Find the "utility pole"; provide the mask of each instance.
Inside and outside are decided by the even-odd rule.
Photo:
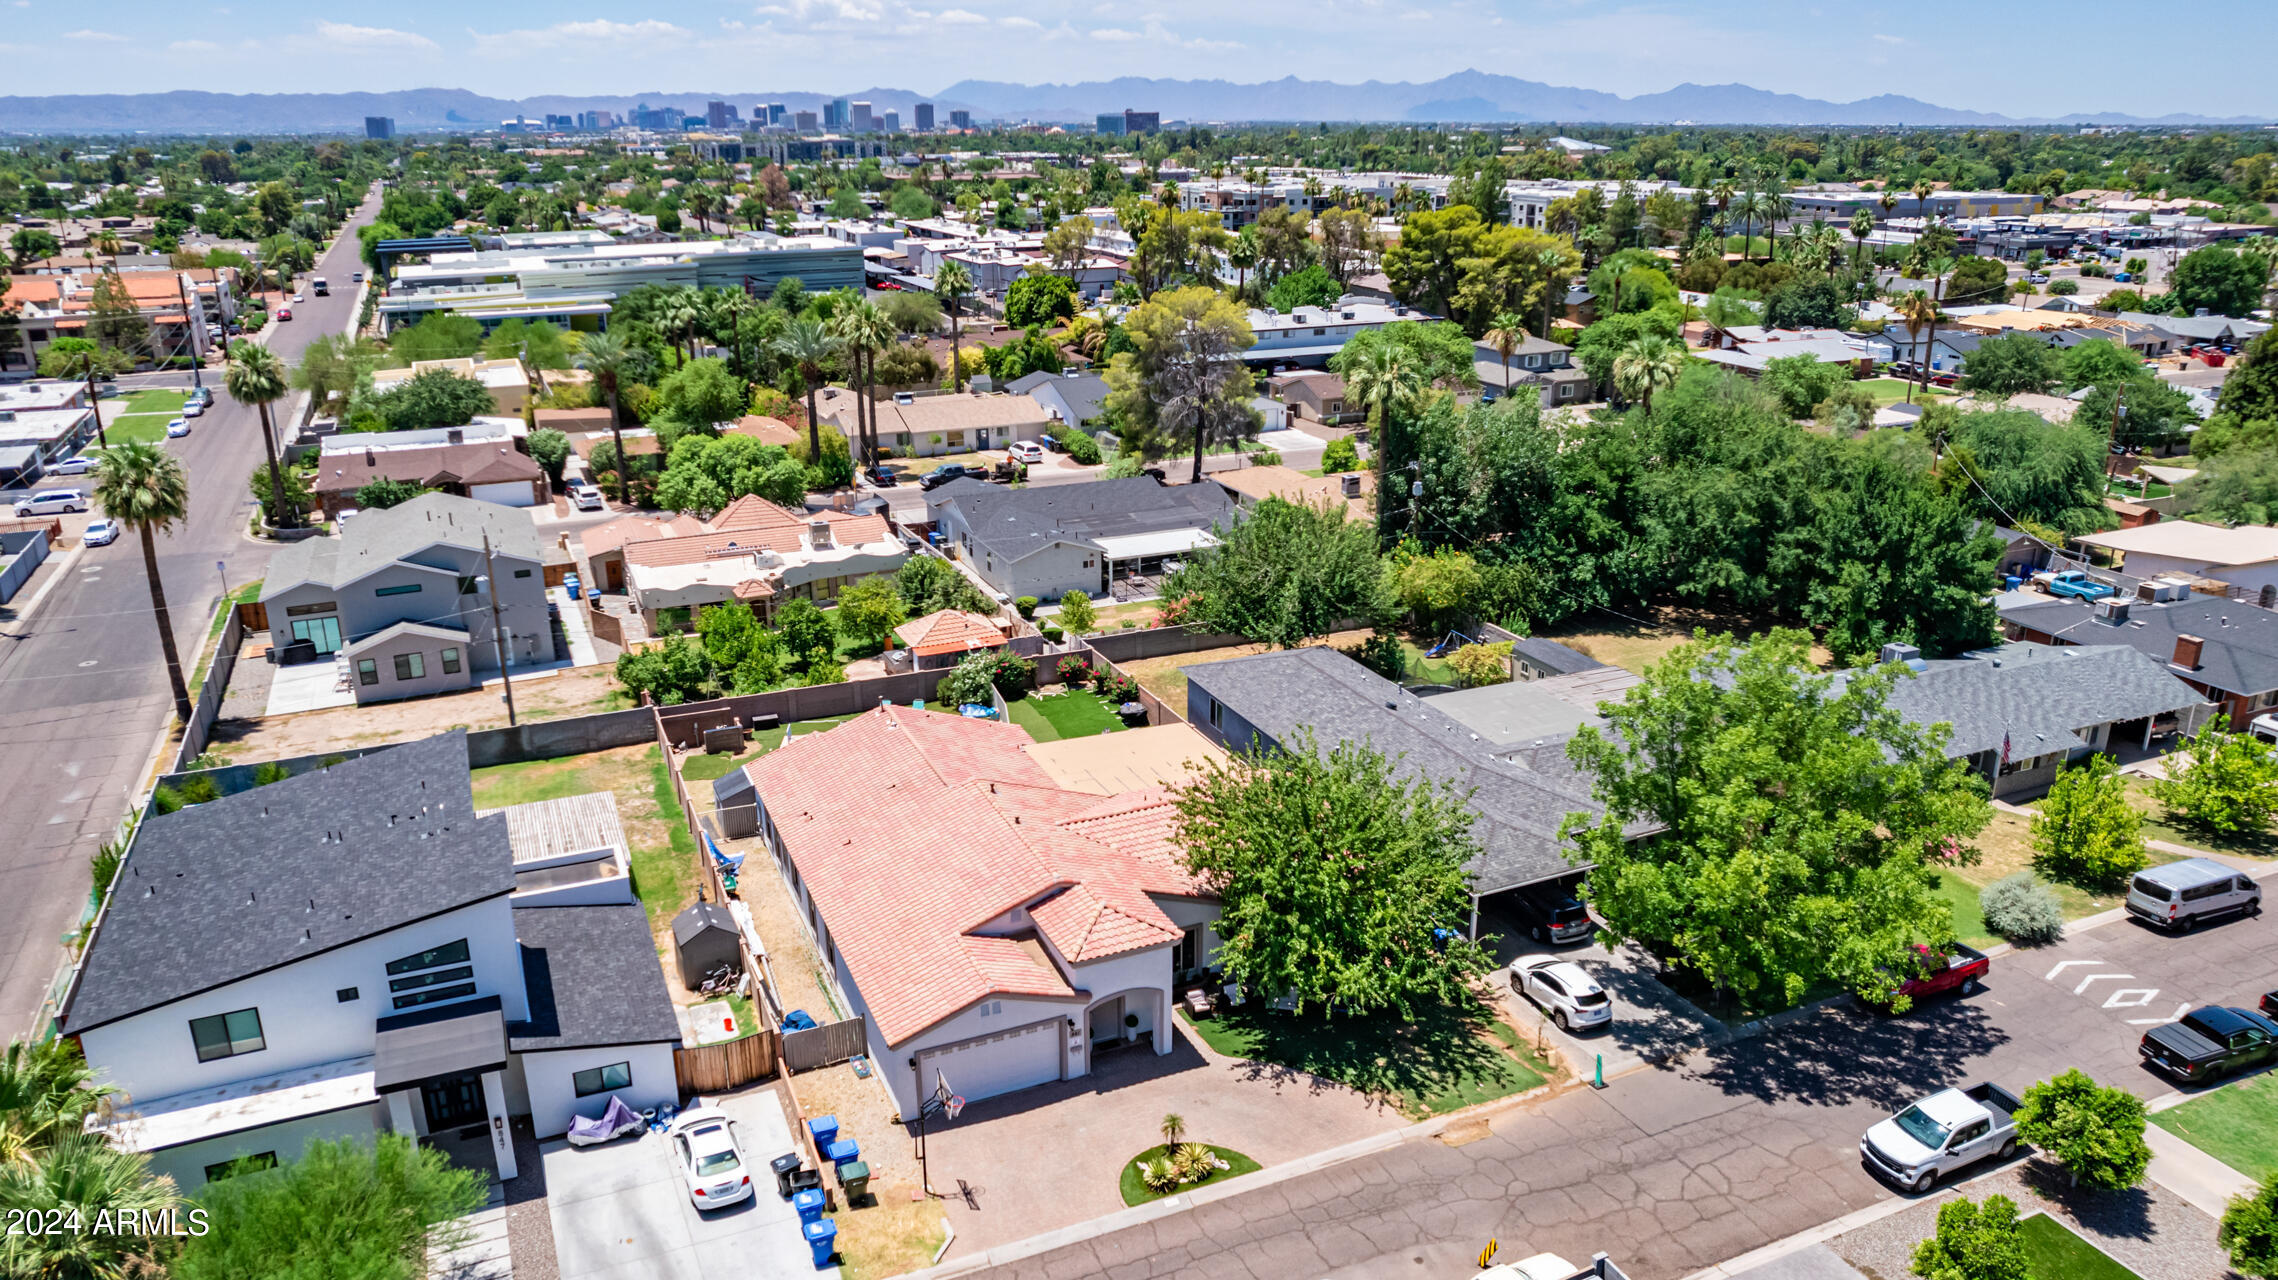
[[[500,664],[500,673],[510,728],[516,724],[516,714],[508,669],[509,649],[502,622],[490,539],[486,533],[484,537],[485,572],[489,582],[490,605],[494,624],[494,641]]]
[[[2114,458],[2117,447],[2117,433],[2126,414],[2125,397],[2126,386],[2123,382],[2116,389],[2112,419],[2109,430],[2106,465],[2107,477],[2107,493],[2111,492],[2111,481],[2115,467]]]

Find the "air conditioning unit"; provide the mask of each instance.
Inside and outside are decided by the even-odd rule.
[[[2127,623],[2131,602],[2117,597],[2113,597],[2097,601],[2094,606],[2094,615],[2097,620],[2112,625],[2121,625]]]
[[[905,406],[914,404],[915,397],[913,393],[907,392],[895,392],[893,398],[895,404]]]

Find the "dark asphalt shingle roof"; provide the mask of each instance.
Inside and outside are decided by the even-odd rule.
[[[2010,644],[1989,652],[2000,655],[1998,665],[1991,656],[1933,662],[1911,677],[1895,682],[1888,703],[1916,725],[1948,724],[1951,732],[1944,751],[1953,759],[1986,751],[2000,752],[2006,736],[2014,760],[2087,746],[2077,733],[2099,725],[2177,712],[2204,702],[2205,698],[2145,655],[2126,647],[2089,648]]]
[[[682,1035],[644,910],[638,903],[590,906],[517,908],[513,913],[529,993],[530,1020],[507,1025],[510,1048],[517,1053],[610,1045],[682,1041]]]
[[[1490,744],[1455,719],[1348,658],[1327,648],[1308,647],[1182,668],[1189,680],[1283,747],[1294,744],[1299,727],[1309,727],[1322,747],[1341,741],[1365,742],[1412,772],[1471,790],[1478,817],[1472,832],[1483,848],[1471,866],[1475,892],[1486,894],[1576,871],[1563,853],[1556,834],[1569,813],[1602,811],[1573,773],[1541,774],[1490,755]]]
[[[439,544],[480,554],[487,533],[496,559],[542,564],[545,549],[528,510],[441,493],[426,493],[394,508],[364,511],[342,526],[338,535],[288,543],[274,552],[264,581],[263,600],[270,600],[289,588],[306,582],[339,588]]]
[[[379,1019],[374,1029],[374,1089],[386,1092],[465,1072],[495,1070],[505,1067],[508,1059],[501,1000],[496,996],[431,1006]]]
[[[1565,674],[1598,668],[1605,665],[1585,654],[1552,640],[1528,636],[1512,641],[1514,656],[1527,659],[1532,665],[1549,674]]]
[[[2078,646],[2124,646],[2142,653],[2164,668],[2172,659],[2178,635],[2192,635],[2204,640],[2199,668],[2187,674],[2190,679],[2233,694],[2252,695],[2278,689],[2278,614],[2241,602],[2220,600],[2195,594],[2169,604],[2130,603],[2128,622],[2117,626],[2096,620],[2091,605],[2064,599],[2000,609],[2002,621]]]
[[[64,1030],[73,1034],[512,890],[512,859],[504,817],[476,818],[463,729],[360,757],[149,820],[139,830],[64,1014]]]
[[[1043,371],[1035,371],[1007,384],[1007,390],[1014,394],[1031,394],[1048,385],[1073,416],[1067,425],[1075,426],[1098,419],[1104,414],[1103,405],[1108,389],[1103,379],[1097,373],[1084,372],[1073,375]]]
[[[936,494],[958,508],[975,540],[1003,558],[1014,562],[1060,540],[1090,543],[1098,537],[1190,528],[1204,529],[1232,524],[1236,505],[1223,488],[1214,484],[1166,486],[1148,476],[1059,485],[1009,488],[973,479],[960,479],[942,487]]]

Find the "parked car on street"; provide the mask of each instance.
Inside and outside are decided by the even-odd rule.
[[[2184,1083],[2203,1083],[2278,1059],[2278,1023],[2258,1012],[2235,1007],[2209,1006],[2191,1011],[2181,1019],[2152,1028],[2139,1041],[2139,1053],[2148,1066]]]
[[[2188,933],[2205,920],[2231,914],[2254,915],[2261,911],[2261,888],[2254,880],[2227,865],[2205,858],[2191,858],[2146,869],[2132,879],[2124,905],[2131,915],[2171,931]]]
[[[83,544],[88,547],[95,547],[107,545],[115,541],[119,534],[119,527],[115,521],[104,519],[95,521],[88,525],[83,534]]]
[[[86,494],[79,489],[56,489],[36,493],[17,499],[14,510],[17,517],[87,511],[89,506]]]
[[[292,318],[292,313],[290,307],[280,307],[276,314],[276,318],[281,321],[290,321]]]
[[[1522,889],[1511,896],[1511,914],[1532,940],[1538,943],[1561,944],[1585,940],[1594,934],[1596,926],[1585,905],[1566,887],[1551,886]]]
[[[898,486],[902,477],[897,470],[880,466],[873,466],[864,473],[870,483],[881,488]]]
[[[699,1211],[720,1208],[747,1200],[754,1194],[749,1169],[730,1119],[716,1108],[696,1107],[680,1114],[668,1131],[668,1148],[683,1177],[694,1205]]]
[[[1868,1166],[1916,1194],[1931,1190],[1940,1179],[1992,1157],[2005,1159],[2014,1153],[2017,1140],[2013,1114],[2023,1105],[2014,1094],[1989,1081],[1964,1089],[1946,1089],[1933,1093],[1870,1128],[1859,1145]]]
[[[920,480],[920,487],[924,490],[931,490],[960,478],[972,477],[986,479],[985,474],[959,464],[945,464],[926,473]]]
[[[1474,1275],[1473,1280],[1570,1280],[1587,1273],[1588,1269],[1578,1267],[1556,1254],[1541,1253],[1510,1263],[1501,1263],[1490,1266]]]
[[[2117,590],[2112,586],[2095,580],[2081,570],[2035,574],[2035,580],[2048,594],[2093,602],[2117,594]]]
[[[191,433],[191,429],[186,419],[178,417],[170,420],[165,429],[165,433],[168,438],[178,438],[185,437]]]
[[[2034,272],[2026,274],[2025,279],[2028,283],[2039,285],[2049,283],[2050,277],[2045,272]]]
[[[195,418],[201,416],[206,410],[205,402],[195,399],[185,400],[181,413],[183,418]]]
[[[50,475],[76,475],[88,473],[93,470],[94,460],[83,456],[76,456],[58,462],[47,469]]]
[[[1912,950],[1912,960],[1918,966],[1921,974],[1897,985],[1894,993],[1917,1003],[1929,997],[1951,993],[1974,994],[1990,969],[1990,960],[1984,953],[1957,942],[1943,949],[1917,944]]]
[[[1007,448],[1008,455],[1012,461],[1031,465],[1043,462],[1047,452],[1042,444],[1036,441],[1025,440],[1014,443]]]
[[[1551,955],[1532,955],[1514,961],[1509,969],[1512,988],[1544,1009],[1562,1030],[1587,1029],[1610,1025],[1612,1018],[1610,995],[1576,963]]]

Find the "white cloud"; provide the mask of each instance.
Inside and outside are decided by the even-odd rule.
[[[1107,42],[1133,42],[1142,38],[1138,32],[1117,28],[1100,28],[1089,31],[1092,39]]]
[[[985,16],[968,10],[952,8],[941,12],[935,20],[944,25],[980,25],[985,24],[989,21]]]
[[[1908,43],[1904,37],[1880,33],[1873,33],[1872,38],[1876,41],[1887,44],[1898,45]]]
[[[88,29],[80,29],[64,33],[63,38],[82,41],[114,43],[123,43],[127,39],[122,35],[110,32]]]
[[[609,49],[630,53],[632,45],[684,45],[694,37],[690,30],[655,18],[626,23],[603,19],[562,22],[549,28],[513,30],[493,33],[471,32],[479,48],[487,52],[517,53],[533,49]]]
[[[221,46],[208,41],[195,39],[186,39],[172,42],[168,45],[170,51],[185,53],[198,53],[217,52]]]
[[[1008,16],[997,20],[999,25],[1010,28],[1031,29],[1041,29],[1042,24],[1034,19],[1021,16]]]
[[[867,3],[863,0],[789,0],[788,4],[772,3],[756,7],[754,12],[764,16],[789,18],[799,23],[810,25],[829,25],[839,23],[874,23],[882,17],[882,7],[876,3]]]
[[[316,26],[316,36],[324,42],[343,47],[363,49],[432,49],[437,47],[434,41],[415,33],[389,28],[368,27],[321,20]]]

